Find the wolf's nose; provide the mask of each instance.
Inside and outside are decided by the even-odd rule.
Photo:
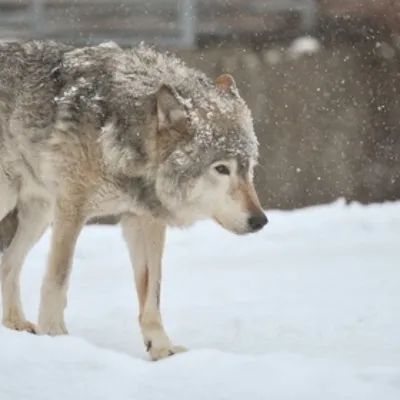
[[[268,222],[268,220],[265,214],[261,213],[261,214],[254,215],[248,218],[248,224],[252,231],[255,232],[261,230]]]

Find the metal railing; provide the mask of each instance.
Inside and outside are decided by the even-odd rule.
[[[94,44],[107,40],[113,40],[123,46],[144,40],[160,46],[171,46],[181,48],[190,48],[194,46],[199,32],[203,34],[233,31],[242,29],[239,22],[246,19],[260,30],[263,26],[262,17],[269,14],[284,11],[297,12],[301,17],[301,29],[306,31],[311,29],[315,21],[316,7],[316,0],[156,0],[16,0],[0,0],[0,39],[29,38],[49,38],[77,44]],[[225,13],[230,13],[230,22],[226,22]]]

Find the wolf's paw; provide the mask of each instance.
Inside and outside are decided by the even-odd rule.
[[[37,333],[41,335],[57,336],[64,335],[68,335],[68,331],[64,322],[60,323],[47,324],[45,325],[41,324],[38,326]]]
[[[32,323],[26,320],[22,319],[15,319],[11,320],[3,320],[3,325],[9,329],[10,329],[18,331],[25,331],[34,334],[38,333],[37,332],[37,327]]]
[[[163,359],[179,353],[187,352],[188,350],[186,347],[182,346],[174,346],[172,345],[168,347],[157,347],[153,346],[150,341],[150,343],[147,343],[147,350],[149,354],[152,361],[155,361]]]

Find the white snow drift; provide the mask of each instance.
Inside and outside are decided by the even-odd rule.
[[[270,225],[257,235],[237,237],[210,223],[201,223],[188,231],[170,231],[165,254],[162,306],[167,331],[176,343],[189,346],[192,351],[155,363],[148,361],[136,321],[137,305],[127,251],[117,227],[86,227],[82,234],[77,248],[66,316],[70,337],[37,337],[0,328],[0,400],[205,400],[281,399],[334,400],[396,400],[400,398],[400,203],[366,206],[354,205],[346,206],[340,201],[331,205],[290,212],[269,212]],[[23,299],[27,316],[36,321],[40,286],[49,245],[48,233],[30,254],[23,272]]]

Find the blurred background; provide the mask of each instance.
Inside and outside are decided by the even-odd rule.
[[[222,73],[232,73],[240,90],[252,110],[261,148],[261,159],[256,174],[256,183],[264,208],[289,209],[330,202],[338,198],[365,203],[400,199],[400,0],[82,0],[0,0],[0,40],[42,38],[59,40],[80,46],[112,40],[124,47],[143,41],[175,52],[191,65],[214,77]]]

